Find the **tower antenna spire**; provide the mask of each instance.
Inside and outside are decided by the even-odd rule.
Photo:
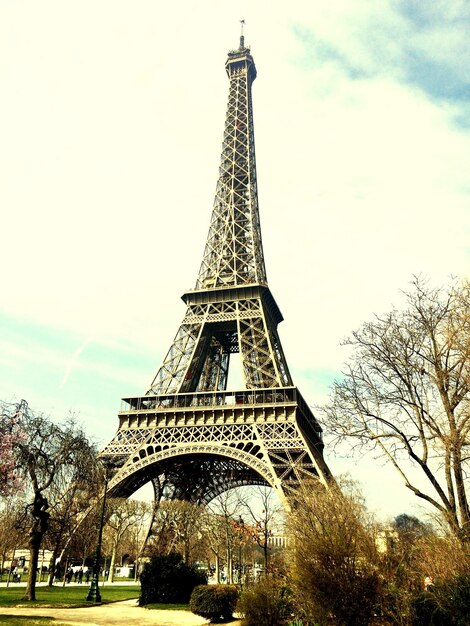
[[[240,43],[240,49],[241,51],[244,47],[244,31],[245,21],[246,20],[242,19],[240,21],[241,28]]]

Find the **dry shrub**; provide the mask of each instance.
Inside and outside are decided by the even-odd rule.
[[[288,524],[293,543],[290,556],[290,575],[297,606],[302,607],[306,620],[327,625],[367,626],[372,621],[381,591],[381,578],[379,568],[379,557],[376,547],[374,528],[365,510],[362,499],[350,483],[344,481],[340,489],[333,485],[329,490],[316,482],[304,485],[297,494]]]
[[[462,543],[452,535],[449,534],[444,536],[430,535],[422,539],[417,543],[416,550],[417,554],[416,563],[416,570],[421,580],[428,576],[432,576],[435,581],[441,581],[450,580],[469,573],[470,571],[470,545]]]
[[[413,609],[413,625],[419,626],[438,625],[467,626],[470,622],[470,544],[462,542],[450,534],[442,536],[430,535],[420,540],[416,547],[417,556],[416,561],[416,572],[422,582],[427,577],[432,577],[433,583],[428,591],[423,591],[415,596],[412,603]]]
[[[243,591],[238,602],[237,610],[242,616],[242,622],[243,626],[283,626],[290,620],[293,611],[292,598],[290,591],[282,580],[274,578],[270,576],[266,576]]]

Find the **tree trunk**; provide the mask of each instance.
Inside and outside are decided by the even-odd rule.
[[[461,531],[460,535],[462,542],[468,542],[470,535],[470,514],[469,505],[466,494],[465,482],[465,478],[463,470],[464,464],[462,457],[461,443],[459,442],[454,449],[454,474],[457,493],[460,517],[460,521]]]
[[[68,556],[65,561],[63,576],[62,588],[63,587],[65,587],[66,583],[66,574],[68,570],[69,563]]]
[[[113,542],[111,558],[109,568],[108,576],[107,581],[108,583],[112,583],[114,579],[114,572],[116,556],[117,547],[116,543]]]
[[[31,513],[33,520],[32,526],[30,531],[29,540],[30,557],[29,570],[26,590],[23,599],[30,601],[35,601],[36,597],[35,593],[39,555],[42,539],[48,528],[48,522],[49,518],[47,498],[43,496],[40,492],[36,492]]]
[[[229,584],[233,584],[233,569],[232,556],[230,548],[228,548],[227,553],[227,581]]]
[[[42,532],[32,529],[30,534],[29,543],[30,560],[29,563],[29,570],[26,589],[23,599],[25,600],[34,601],[36,600],[35,590],[37,578],[37,571],[39,559],[39,554],[42,537]]]
[[[47,583],[48,587],[52,587],[55,578],[57,566],[56,567],[57,557],[57,545],[55,545],[55,546],[52,553],[49,566],[49,572],[48,579]]]
[[[186,565],[190,565],[190,544],[189,540],[185,540],[184,545],[184,562]]]
[[[41,562],[39,568],[39,582],[41,583],[43,579],[43,575],[44,563],[45,551],[43,547],[42,552]]]
[[[16,546],[13,549],[12,557],[11,558],[9,571],[6,586],[8,589],[10,581],[12,572],[12,565],[15,558]]]

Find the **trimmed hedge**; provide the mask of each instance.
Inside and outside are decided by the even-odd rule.
[[[217,621],[221,619],[226,620],[231,618],[235,609],[238,598],[238,590],[236,586],[224,585],[199,585],[192,591],[190,602],[190,610],[194,613],[212,621]]]
[[[195,567],[191,567],[185,564],[179,554],[173,553],[169,555],[160,555],[152,557],[150,562],[146,563],[140,578],[141,582],[141,593],[139,599],[139,606],[154,603],[188,603],[194,587],[207,582],[207,577]]]

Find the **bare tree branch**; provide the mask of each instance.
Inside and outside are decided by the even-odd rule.
[[[324,420],[334,435],[336,443],[349,442],[351,446],[372,450],[380,449],[383,455],[401,475],[407,488],[441,512],[456,535],[462,540],[470,540],[470,515],[466,480],[469,456],[464,450],[468,450],[470,425],[470,285],[453,283],[446,288],[432,289],[421,278],[415,278],[410,291],[406,293],[407,305],[403,311],[394,310],[367,323],[353,333],[344,343],[353,350],[341,380],[335,383],[331,400],[324,409]],[[422,487],[418,473],[426,478],[429,488]]]

